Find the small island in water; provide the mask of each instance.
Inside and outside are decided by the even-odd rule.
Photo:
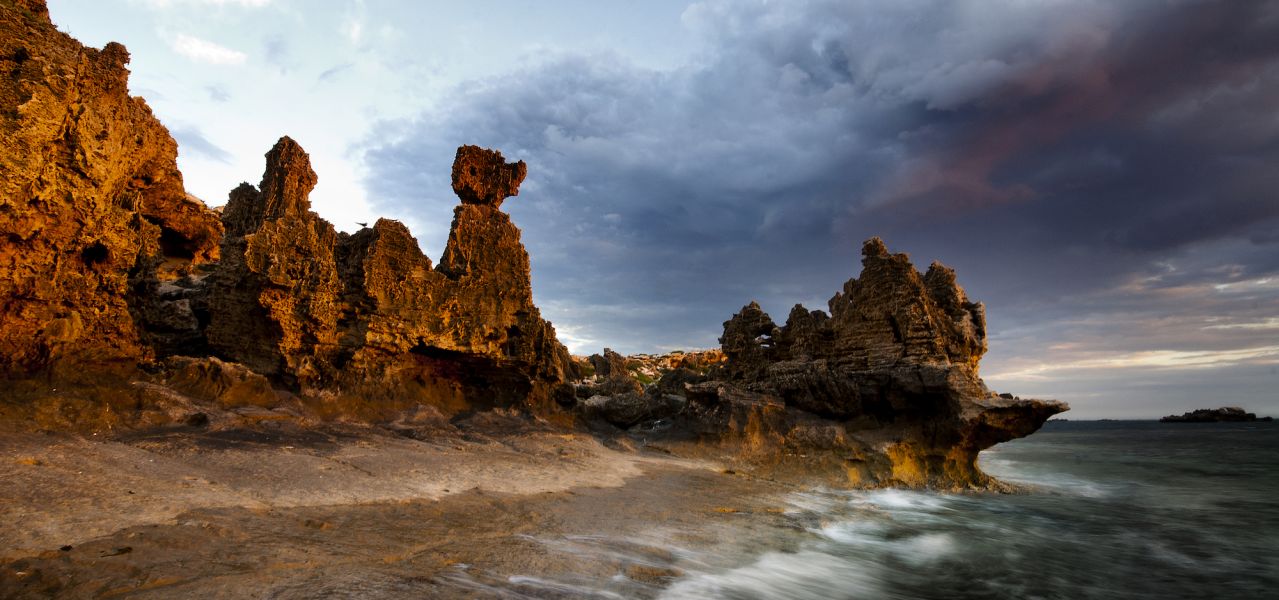
[[[1199,409],[1179,415],[1171,415],[1161,418],[1159,422],[1170,423],[1204,423],[1227,422],[1270,422],[1274,420],[1271,416],[1259,417],[1254,413],[1247,412],[1241,407],[1222,407],[1215,409]]]

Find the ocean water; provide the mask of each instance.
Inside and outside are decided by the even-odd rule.
[[[795,492],[778,499],[781,514],[743,515],[734,528],[694,533],[718,543],[682,545],[676,541],[690,534],[687,523],[680,532],[657,524],[643,536],[623,538],[592,534],[537,538],[548,553],[579,557],[581,565],[638,565],[661,576],[645,581],[619,568],[595,573],[523,574],[481,582],[459,571],[451,592],[478,597],[537,598],[795,599],[1206,599],[1279,599],[1279,424],[1172,424],[1121,422],[1052,422],[1036,434],[983,452],[981,462],[987,472],[1025,488],[1020,494],[949,494],[903,490]]]
[[[1279,598],[1279,427],[1274,423],[1240,424],[1173,424],[1120,422],[1051,422],[1037,434],[983,452],[981,465],[988,473],[1025,486],[1027,493],[1008,495],[955,495],[897,490],[861,492],[815,491],[790,497],[788,512],[814,536],[791,551],[763,551],[747,564],[687,575],[661,592],[662,598],[777,598],[782,599],[885,598],[1044,598],[1225,599]]]

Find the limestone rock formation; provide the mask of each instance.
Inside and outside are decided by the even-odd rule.
[[[570,358],[532,302],[528,256],[520,241],[519,231],[497,207],[503,197],[517,193],[524,166],[506,164],[499,153],[467,146],[459,148],[454,168],[454,186],[463,202],[456,209],[450,237],[440,264],[434,268],[403,224],[385,219],[352,235],[337,234],[331,225],[311,212],[307,196],[317,181],[305,152],[286,136],[269,152],[260,190],[244,183],[232,192],[223,216],[226,233],[210,299],[209,344],[214,351],[301,393],[329,391],[340,405],[382,401],[398,407],[427,402],[448,411],[549,401],[557,394],[572,396],[563,386]]]
[[[337,345],[338,298],[341,293],[334,251],[338,236],[333,226],[310,211],[308,196],[318,180],[310,166],[308,156],[294,140],[284,136],[266,156],[267,167],[259,190],[244,183],[232,191],[221,216],[227,234],[222,242],[222,260],[215,274],[209,304],[211,320],[207,333],[213,351],[265,375],[277,377],[289,383],[319,381],[323,362]]]
[[[467,145],[459,148],[452,171],[452,184],[455,192],[464,204],[478,204],[498,208],[506,197],[517,195],[519,186],[527,174],[526,164],[522,161],[512,164],[505,163],[500,152]]]
[[[864,244],[862,275],[849,281],[829,302],[830,315],[795,306],[784,327],[779,327],[753,302],[726,323],[722,342],[726,356],[728,379],[779,395],[789,404],[832,419],[868,416],[876,419],[894,417],[909,411],[932,412],[933,407],[919,404],[921,395],[981,397],[988,395],[977,374],[977,364],[986,349],[984,306],[968,301],[951,270],[935,262],[922,278],[904,254],[889,254],[882,241],[875,237]]]
[[[141,99],[127,95],[128,53],[118,44],[90,50],[54,28],[43,1],[0,2],[0,58],[9,74],[0,84],[0,277],[0,377],[13,382],[6,409],[29,416],[47,408],[59,414],[41,421],[54,424],[154,424],[176,414],[178,400],[226,405],[252,396],[254,405],[279,402],[326,417],[381,419],[425,403],[448,414],[499,405],[552,409],[553,401],[572,404],[572,389],[564,383],[572,361],[532,302],[528,257],[517,228],[499,207],[505,198],[517,194],[527,166],[507,163],[498,152],[466,145],[458,150],[453,186],[460,198],[445,254],[434,268],[403,224],[384,219],[354,235],[341,234],[311,211],[308,196],[318,181],[305,150],[286,136],[268,153],[261,184],[237,186],[220,215],[186,193],[176,166],[177,145]],[[150,410],[153,399],[173,409]]]
[[[976,468],[977,454],[984,448],[1034,432],[1051,416],[1068,408],[1061,402],[1003,398],[988,390],[978,375],[978,364],[986,349],[984,306],[968,300],[952,270],[935,262],[923,276],[916,271],[905,254],[891,254],[878,237],[864,243],[862,275],[849,281],[829,302],[830,314],[794,306],[785,325],[779,327],[753,302],[724,324],[723,349],[727,359],[721,380],[690,386],[690,426],[704,436],[752,437],[751,445],[804,448],[822,439],[817,447],[841,457],[848,477],[859,484],[898,483],[947,487],[984,487],[992,482]]]
[[[216,259],[221,229],[216,214],[186,195],[176,163],[177,145],[140,97],[129,97],[127,84],[129,52],[114,42],[99,50],[85,47],[54,28],[42,0],[0,3],[0,62],[6,75],[0,84],[0,234],[0,375],[19,376],[55,368],[75,372],[78,364],[138,360],[152,355],[145,322],[147,298],[134,292],[187,273],[193,265]]]
[[[935,262],[924,275],[916,271],[905,254],[891,254],[881,240],[875,237],[863,244],[863,271],[829,301],[829,313],[796,305],[781,327],[753,301],[725,323],[720,352],[659,357],[592,356],[597,381],[578,385],[581,412],[625,429],[643,425],[645,439],[681,453],[735,456],[742,466],[772,477],[826,477],[831,484],[864,486],[901,485],[967,489],[1000,487],[975,466],[978,453],[994,444],[1030,434],[1067,405],[1053,401],[1027,400],[992,393],[979,378],[978,364],[986,349],[984,306],[968,300],[951,269]],[[658,378],[643,391],[601,386],[599,374],[616,370],[633,364],[636,376],[649,364]],[[652,421],[673,419],[673,426],[653,429]]]

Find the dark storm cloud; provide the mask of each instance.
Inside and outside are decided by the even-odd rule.
[[[1214,285],[1246,283],[1279,274],[1279,118],[1279,3],[1255,2],[911,2],[701,3],[685,12],[685,24],[704,46],[686,67],[665,71],[642,70],[618,56],[559,56],[501,77],[467,84],[437,110],[381,126],[367,152],[370,196],[381,210],[435,227],[418,233],[428,252],[439,256],[450,214],[448,171],[456,145],[477,142],[529,162],[529,181],[508,205],[531,251],[538,302],[569,340],[633,351],[714,344],[722,321],[748,300],[757,298],[779,319],[794,301],[818,308],[856,271],[859,241],[877,234],[924,266],[934,258],[955,266],[971,295],[988,302],[995,339],[991,360],[1005,365],[1074,334],[1105,350],[1105,330],[1125,332],[1114,353],[1145,344],[1172,344],[1156,311],[1173,309],[1189,320],[1180,344],[1248,345],[1240,332],[1275,333],[1266,329],[1199,329],[1234,322],[1265,323],[1264,312],[1279,311],[1279,291],[1263,285],[1239,303],[1222,302]]]

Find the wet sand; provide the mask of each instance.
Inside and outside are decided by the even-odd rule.
[[[608,446],[588,435],[509,423],[487,428],[504,434],[460,430],[412,439],[370,429],[332,427],[323,431],[175,431],[100,440],[24,433],[0,433],[0,478],[0,597],[269,598],[362,597],[653,597],[689,568],[714,568],[697,549],[715,546],[715,560],[733,561],[735,544],[746,555],[763,535],[775,546],[795,527],[784,518],[778,499],[793,488],[728,472],[712,461],[685,460],[621,443]]]

